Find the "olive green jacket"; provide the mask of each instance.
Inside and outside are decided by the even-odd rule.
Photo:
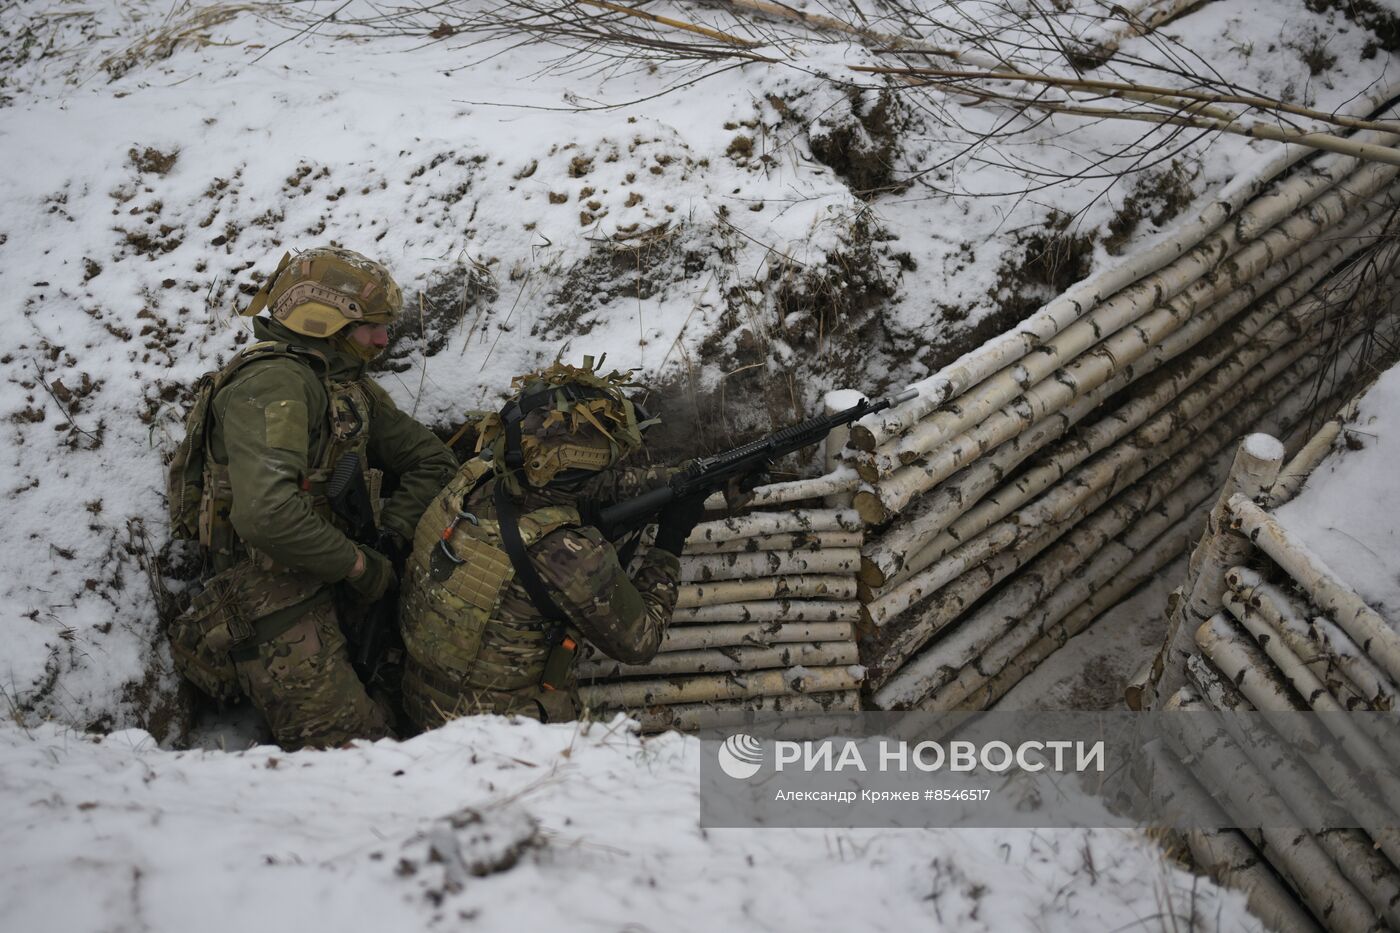
[[[228,465],[232,495],[231,524],[241,540],[284,567],[306,572],[328,583],[346,578],[356,560],[353,542],[316,509],[301,483],[329,444],[329,401],[322,375],[308,362],[281,357],[253,361],[238,371],[213,399],[210,450],[215,461]],[[254,320],[255,337],[304,347],[323,355],[330,367],[324,375],[334,382],[361,381],[371,402],[367,451],[370,468],[382,469],[398,482],[380,517],[381,527],[410,541],[422,511],[457,471],[455,456],[431,431],[397,408],[384,390],[364,375],[363,361],[334,349],[330,341],[298,335],[274,321],[260,318]]]

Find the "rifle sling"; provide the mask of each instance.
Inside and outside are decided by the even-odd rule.
[[[506,489],[504,483],[498,480],[493,491],[493,502],[497,516],[501,543],[511,562],[516,574],[535,608],[547,620],[561,624],[567,622],[567,618],[552,598],[529,557],[519,531],[518,522],[518,512]]]

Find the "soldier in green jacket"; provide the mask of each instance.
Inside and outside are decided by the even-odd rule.
[[[335,746],[354,738],[390,736],[391,724],[353,669],[339,622],[346,611],[376,602],[397,584],[392,557],[402,559],[423,510],[456,471],[456,458],[428,429],[397,409],[383,389],[365,375],[365,367],[387,344],[387,327],[401,311],[401,291],[383,266],[347,249],[320,248],[285,257],[242,314],[271,313],[253,320],[256,342],[202,381],[171,471],[172,530],[198,538],[212,576],[187,613],[171,627],[176,664],[207,691],[225,699],[241,692],[263,713],[277,742],[285,748]],[[328,506],[327,485],[338,464],[364,482],[379,533],[375,548],[352,542],[345,520]],[[395,482],[392,495],[379,507],[384,474]]]
[[[619,467],[618,461],[642,445],[638,410],[623,392],[628,374],[599,375],[587,358],[582,369],[559,364],[515,380],[516,396],[482,426],[478,448],[489,447],[488,459],[471,459],[428,508],[419,522],[404,582],[400,618],[407,654],[403,687],[405,712],[420,728],[431,728],[459,715],[488,712],[555,721],[576,718],[580,711],[572,662],[581,638],[615,659],[643,663],[657,653],[677,599],[680,552],[704,508],[699,498],[675,502],[659,516],[658,535],[630,577],[612,544],[587,520],[592,511],[666,483],[673,470]]]

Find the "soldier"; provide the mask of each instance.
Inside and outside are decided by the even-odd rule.
[[[677,598],[680,553],[704,506],[699,498],[673,502],[659,517],[657,538],[630,579],[615,548],[587,519],[594,510],[664,484],[673,471],[618,467],[619,460],[641,446],[646,417],[625,395],[627,373],[598,374],[587,357],[581,369],[560,364],[515,380],[513,400],[483,424],[477,448],[489,447],[490,459],[471,459],[428,508],[417,528],[401,601],[401,624],[407,652],[403,689],[406,714],[421,728],[431,728],[459,715],[488,712],[555,721],[577,718],[579,705],[572,662],[581,637],[617,660],[642,664],[657,653]]]
[[[276,741],[285,748],[336,746],[357,738],[390,736],[391,724],[352,667],[340,623],[352,604],[371,605],[397,585],[392,556],[402,559],[422,511],[456,471],[456,458],[428,429],[397,409],[383,389],[365,375],[365,366],[387,346],[387,327],[402,310],[401,291],[383,266],[347,249],[319,248],[283,258],[242,315],[271,314],[254,320],[255,342],[201,382],[170,472],[171,531],[178,537],[198,537],[211,577],[189,609],[171,625],[172,651],[180,671],[219,700],[244,694],[266,718]],[[379,530],[377,548],[358,545],[348,537],[346,520],[331,510],[326,488],[337,466],[365,490]],[[380,510],[380,485],[385,471],[397,485]]]

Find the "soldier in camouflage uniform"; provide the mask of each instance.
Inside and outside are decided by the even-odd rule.
[[[677,599],[680,554],[704,507],[697,498],[673,503],[659,517],[659,535],[630,578],[615,548],[587,519],[594,510],[665,484],[673,470],[618,467],[618,460],[642,445],[638,411],[622,390],[630,384],[625,373],[598,374],[588,358],[581,369],[560,364],[515,380],[516,397],[483,424],[478,449],[489,447],[489,458],[469,461],[428,508],[418,526],[404,581],[400,617],[407,654],[403,689],[405,710],[418,727],[433,728],[456,716],[477,713],[518,714],[548,722],[577,718],[579,705],[572,663],[578,640],[585,639],[610,656],[629,663],[644,663],[657,653]],[[510,537],[518,533],[514,561]]]
[[[392,734],[386,713],[369,695],[352,667],[338,619],[352,603],[371,604],[397,585],[391,553],[402,559],[423,510],[456,471],[456,458],[428,429],[397,409],[383,389],[365,376],[365,367],[387,344],[387,326],[401,310],[401,292],[383,266],[347,249],[320,248],[285,257],[243,314],[271,313],[253,320],[256,342],[202,381],[169,477],[173,532],[199,539],[212,577],[186,613],[171,626],[172,647],[178,666],[201,687],[223,700],[242,692],[264,716],[283,748],[336,746],[356,737],[372,739]],[[345,521],[331,511],[325,494],[333,469],[343,463],[370,491],[379,530],[378,548],[357,545],[347,536]],[[378,509],[384,471],[397,482],[391,497]]]

